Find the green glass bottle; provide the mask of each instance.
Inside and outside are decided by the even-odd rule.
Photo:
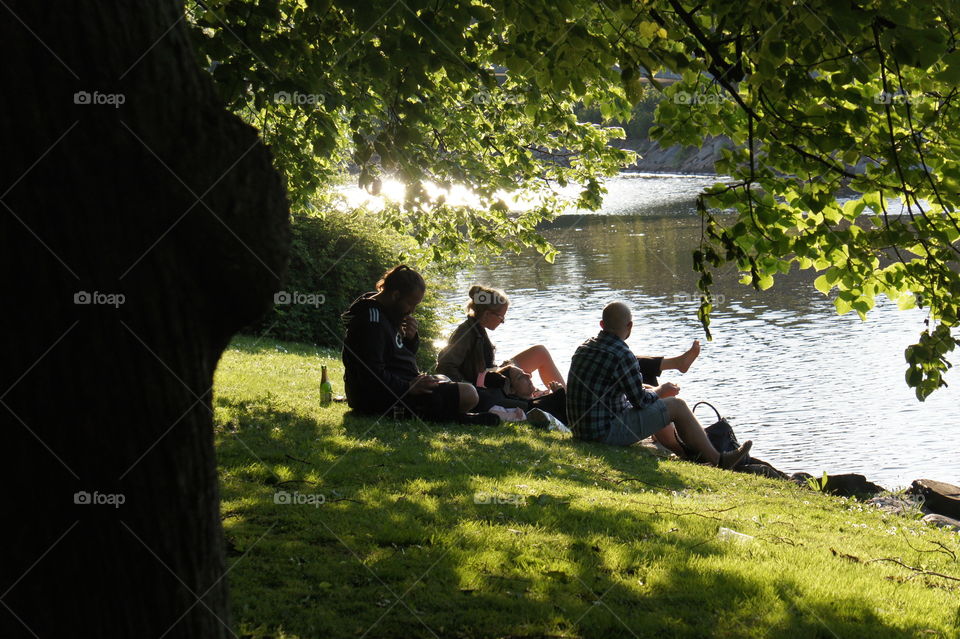
[[[320,386],[320,403],[325,406],[328,405],[332,402],[333,394],[333,388],[328,378],[327,366],[322,364],[321,371],[322,369],[322,374]]]

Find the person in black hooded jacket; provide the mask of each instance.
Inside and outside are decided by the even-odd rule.
[[[380,416],[397,408],[425,419],[488,423],[496,416],[485,414],[485,419],[470,418],[467,414],[478,402],[477,390],[469,384],[458,383],[421,373],[416,362],[416,352],[419,346],[417,323],[412,314],[423,298],[426,288],[424,280],[417,272],[405,265],[400,265],[386,272],[376,286],[377,291],[366,293],[354,301],[342,317],[347,329],[342,354],[346,395],[349,406],[358,412]]]

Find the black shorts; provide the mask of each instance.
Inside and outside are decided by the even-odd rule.
[[[644,383],[654,386],[658,386],[658,377],[662,372],[661,368],[664,357],[641,357],[637,357]]]
[[[455,421],[460,413],[459,408],[460,404],[459,385],[454,382],[443,382],[433,389],[432,393],[413,396],[408,394],[403,398],[402,402],[411,413],[425,420],[434,421]]]

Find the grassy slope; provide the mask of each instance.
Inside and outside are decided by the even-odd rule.
[[[343,403],[322,409],[317,405],[320,364],[328,364],[336,390],[343,388],[338,354],[300,345],[238,338],[220,363],[215,383],[216,433],[234,615],[242,636],[271,637],[647,637],[960,637],[959,581],[917,574],[880,558],[892,558],[933,571],[960,577],[958,535],[787,484],[680,462],[658,460],[639,451],[576,443],[563,437],[512,426],[485,429],[360,418],[347,414]],[[735,543],[717,538],[720,526],[755,536],[750,543]],[[303,504],[276,504],[275,492],[299,493]]]

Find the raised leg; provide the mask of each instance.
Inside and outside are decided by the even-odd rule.
[[[528,373],[539,372],[542,381],[546,386],[555,381],[564,386],[565,384],[563,377],[546,347],[542,345],[536,345],[525,350],[510,359],[514,364]]]
[[[699,340],[694,340],[693,344],[686,352],[679,356],[667,358],[664,358],[660,368],[663,370],[674,369],[679,371],[685,373],[700,354],[700,345]]]
[[[637,356],[637,359],[642,375],[645,384],[653,386],[659,385],[659,377],[663,369],[663,365],[664,357]]]
[[[670,397],[662,400],[667,407],[668,414],[676,428],[676,432],[687,446],[695,453],[699,453],[702,458],[717,466],[719,459],[719,453],[710,442],[704,430],[684,400],[677,397]],[[665,427],[656,433],[658,435],[666,429]]]

